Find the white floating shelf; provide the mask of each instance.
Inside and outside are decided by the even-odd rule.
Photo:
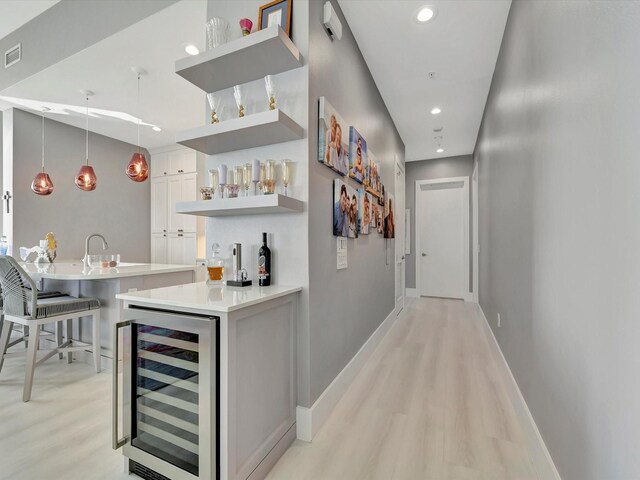
[[[304,137],[304,129],[281,110],[277,109],[253,114],[240,118],[226,120],[216,124],[209,124],[181,132],[176,133],[176,143],[180,144],[203,153],[210,155],[268,145],[300,139]]]
[[[274,26],[237,39],[197,55],[184,58],[175,62],[175,72],[207,93],[214,92],[262,78],[267,75],[280,73],[303,66],[300,52],[280,26]]]
[[[271,195],[258,195],[254,196],[206,200],[176,203],[176,211],[177,213],[208,217],[229,216],[263,214],[302,212],[305,204],[301,201],[293,198],[278,194]]]

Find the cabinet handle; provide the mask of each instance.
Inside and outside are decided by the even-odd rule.
[[[176,236],[181,237],[184,235],[181,233],[180,233]]]
[[[185,230],[181,229],[176,230],[179,232],[183,232]]]
[[[163,237],[166,237],[168,235],[164,234],[163,233]]]
[[[164,175],[167,175],[167,172],[164,172]]]

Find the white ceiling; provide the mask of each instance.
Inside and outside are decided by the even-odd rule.
[[[406,161],[412,161],[473,153],[510,6],[510,0],[338,0],[342,9],[406,147]],[[415,20],[417,11],[424,5],[436,6],[437,15],[429,22],[421,24]],[[437,154],[435,136],[442,136],[443,153]],[[431,115],[429,110],[438,105],[443,111],[438,115]],[[442,133],[434,133],[434,127],[444,127]],[[428,78],[429,72],[436,72],[433,81]]]
[[[3,38],[60,1],[61,0],[0,0],[0,39]]]
[[[143,123],[140,134],[140,142],[143,147],[151,148],[175,144],[175,132],[203,124],[205,113],[205,96],[202,91],[174,73],[174,61],[187,56],[183,47],[191,42],[203,50],[205,41],[206,2],[199,0],[183,0],[106,39],[0,92],[0,110],[14,106],[39,114],[43,106],[53,109],[46,115],[55,120],[79,127],[85,128],[85,99],[80,90],[87,89],[96,93],[89,101],[91,116],[90,131],[134,144],[137,142],[136,124],[138,116]],[[148,73],[141,78],[141,90],[139,112],[136,106],[137,92],[137,77],[131,70],[132,65],[144,68]],[[150,128],[155,124],[163,130],[157,133]]]

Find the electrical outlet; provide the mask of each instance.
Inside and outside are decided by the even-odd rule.
[[[499,312],[497,315],[497,326],[500,327],[501,325],[501,316]]]

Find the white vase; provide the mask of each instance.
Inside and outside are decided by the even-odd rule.
[[[218,17],[213,17],[206,23],[207,39],[207,46],[209,50],[227,42],[228,40],[229,23],[224,18]]]

